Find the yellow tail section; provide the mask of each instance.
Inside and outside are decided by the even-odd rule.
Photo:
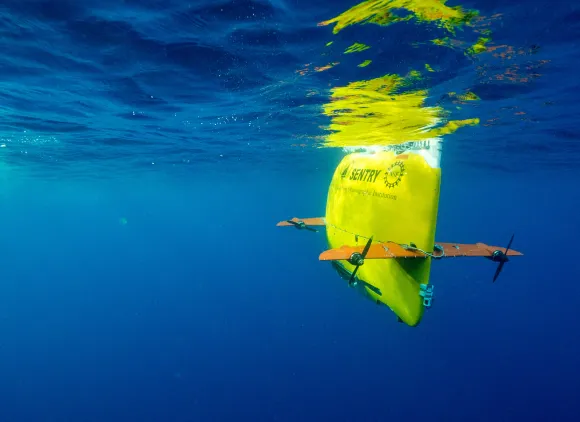
[[[407,244],[413,244],[426,251],[433,251],[439,198],[441,173],[438,158],[414,151],[398,154],[394,151],[380,151],[375,153],[354,153],[346,156],[335,171],[329,188],[326,212],[327,236],[330,249],[344,245],[363,246],[372,235],[374,241],[390,241]],[[415,326],[421,321],[424,308],[419,285],[429,281],[431,258],[423,259],[368,259],[358,270],[357,277],[379,289],[379,293],[365,287],[369,296],[387,305],[408,325]],[[340,261],[350,273],[355,267],[344,260]]]

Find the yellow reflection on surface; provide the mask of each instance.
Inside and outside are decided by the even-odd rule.
[[[356,52],[360,52],[366,50],[370,48],[369,46],[361,43],[354,43],[354,44],[347,48],[344,53],[347,54],[353,53]]]
[[[441,106],[428,107],[424,105],[428,91],[421,89],[401,91],[419,77],[415,70],[407,76],[387,75],[373,79],[353,82],[348,85],[331,89],[331,101],[323,106],[323,113],[331,118],[331,122],[327,129],[331,132],[325,139],[323,146],[330,147],[348,147],[383,146],[436,137],[452,133],[462,126],[479,124],[479,119],[473,119],[450,121],[439,127],[434,126],[443,123],[446,112]]]
[[[329,132],[321,146],[328,147],[378,147],[439,137],[453,133],[462,126],[479,124],[479,118],[447,121],[449,112],[439,105],[425,106],[429,93],[424,83],[417,88],[423,79],[421,72],[412,69],[407,75],[387,74],[373,79],[357,81],[331,88],[329,102],[323,105],[323,114],[330,117],[330,123],[326,128]],[[449,7],[446,0],[365,0],[333,18],[319,23],[319,26],[334,25],[332,33],[336,34],[348,26],[368,23],[386,26],[397,22],[410,21],[414,23],[431,23],[452,34],[454,38],[446,36],[431,40],[434,45],[465,49],[468,55],[473,56],[486,50],[491,31],[486,28],[479,28],[480,39],[470,47],[466,42],[455,38],[455,30],[465,25],[484,24],[477,11],[464,9],[460,6]],[[453,102],[464,103],[480,99],[473,92],[461,94],[450,93]],[[351,53],[369,49],[367,45],[355,42],[344,53]],[[425,72],[429,74],[436,71],[428,64],[424,64]],[[372,61],[366,60],[357,67],[365,67]]]
[[[350,25],[365,23],[371,23],[385,26],[394,23],[414,19],[424,22],[434,22],[452,32],[458,27],[470,22],[478,14],[473,11],[465,11],[459,6],[451,7],[445,6],[446,0],[367,0],[353,7],[336,17],[319,23],[320,26],[335,24],[333,30],[334,35]],[[396,9],[403,9],[409,13],[403,17]]]

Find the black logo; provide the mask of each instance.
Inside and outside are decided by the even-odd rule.
[[[405,167],[403,161],[399,160],[392,164],[388,169],[383,178],[386,188],[392,188],[398,186],[403,176],[405,171]]]
[[[344,179],[347,176],[348,172],[350,166],[348,164],[341,173],[340,177]]]

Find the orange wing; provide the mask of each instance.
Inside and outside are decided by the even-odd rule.
[[[303,218],[301,219],[295,217],[290,220],[285,220],[278,223],[277,222],[277,226],[293,226],[297,225],[293,223],[298,223],[302,222],[303,223],[307,226],[325,226],[325,221],[324,217]]]
[[[437,258],[466,257],[491,257],[495,251],[500,251],[505,254],[506,248],[487,245],[483,243],[470,244],[438,243],[434,251],[427,251]],[[371,245],[365,259],[381,259],[404,258],[425,258],[429,255],[422,251],[392,242],[387,242],[383,243],[375,243]],[[327,250],[320,254],[319,260],[348,260],[354,252],[362,253],[364,246],[362,246],[343,246],[338,248]],[[524,254],[517,251],[509,249],[507,256],[519,256]]]

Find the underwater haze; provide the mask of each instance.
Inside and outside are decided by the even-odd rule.
[[[419,0],[0,0],[0,399],[0,422],[365,421],[578,421],[580,320],[575,306],[580,296],[580,262],[576,254],[580,228],[580,136],[579,125],[580,3],[571,1]],[[481,258],[433,261],[430,281],[435,287],[435,301],[416,328],[399,323],[394,313],[361,297],[318,255],[328,247],[325,234],[275,226],[290,217],[321,217],[325,212],[328,187],[336,166],[348,152],[434,139],[443,140],[442,175],[436,241],[506,245],[514,232],[513,248],[525,254],[508,261],[498,281],[491,283],[497,265]]]

